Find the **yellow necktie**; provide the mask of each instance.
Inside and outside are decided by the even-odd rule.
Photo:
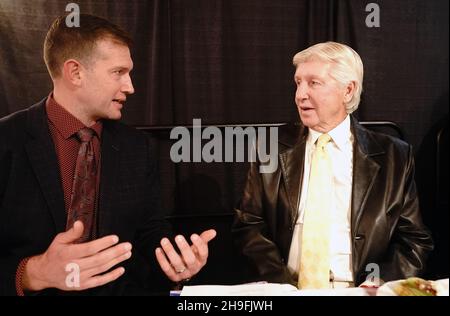
[[[308,191],[304,215],[302,238],[300,246],[301,257],[299,271],[298,287],[301,289],[329,288],[330,254],[329,248],[330,238],[330,215],[332,188],[332,178],[331,161],[325,146],[332,138],[327,134],[323,134],[318,139],[316,148],[313,154],[309,182]]]

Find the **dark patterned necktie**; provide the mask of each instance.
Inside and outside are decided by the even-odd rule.
[[[81,220],[84,226],[83,234],[77,242],[85,242],[91,240],[93,236],[95,223],[94,218],[96,183],[96,163],[94,157],[94,151],[92,139],[95,132],[89,128],[83,128],[75,134],[81,143],[77,158],[73,183],[71,197],[71,201],[67,221],[67,229],[71,229],[75,221]]]

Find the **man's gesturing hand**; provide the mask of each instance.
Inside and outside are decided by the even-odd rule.
[[[103,285],[119,278],[124,272],[124,267],[119,267],[109,272],[104,273],[116,265],[130,258],[132,245],[126,242],[118,244],[118,237],[113,235],[108,236],[88,242],[76,244],[77,239],[82,236],[83,229],[83,225],[81,221],[77,221],[71,229],[56,236],[48,248],[43,254],[31,257],[26,266],[22,280],[23,290],[35,291],[47,288],[57,288],[63,290],[82,290]],[[76,282],[67,282],[68,276],[70,272],[66,271],[66,267],[73,267],[77,267],[75,274],[71,275],[71,279],[77,278]]]
[[[197,274],[206,263],[208,256],[208,242],[216,236],[216,231],[212,229],[205,231],[200,235],[194,234],[191,237],[192,245],[189,245],[185,238],[183,236],[179,235],[175,237],[175,241],[180,251],[180,255],[175,249],[172,244],[166,237],[161,240],[161,248],[157,248],[155,251],[156,256],[161,268],[170,280],[177,282],[188,279]]]

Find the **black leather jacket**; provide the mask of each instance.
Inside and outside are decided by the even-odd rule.
[[[401,140],[367,130],[351,116],[351,127],[354,138],[352,199],[351,204],[352,272],[356,286],[364,282],[367,274],[373,270],[366,271],[367,264],[374,263],[379,265],[381,278],[385,281],[419,275],[423,272],[428,254],[434,247],[430,234],[422,222],[414,179],[414,165],[412,147]],[[248,175],[242,199],[235,211],[235,218],[232,229],[234,242],[241,254],[246,258],[251,280],[263,280],[275,282],[296,284],[286,267],[295,223],[297,219],[303,173],[305,145],[308,129],[302,126],[290,126],[279,128],[279,142],[278,169],[272,173],[259,173],[259,162],[252,163]]]

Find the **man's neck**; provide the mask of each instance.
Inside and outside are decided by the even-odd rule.
[[[55,85],[53,92],[53,97],[56,102],[68,112],[84,124],[85,126],[90,127],[96,123],[96,121],[90,118],[85,114],[83,110],[83,105],[77,104],[77,100],[74,96],[70,96],[64,89],[60,88]]]

